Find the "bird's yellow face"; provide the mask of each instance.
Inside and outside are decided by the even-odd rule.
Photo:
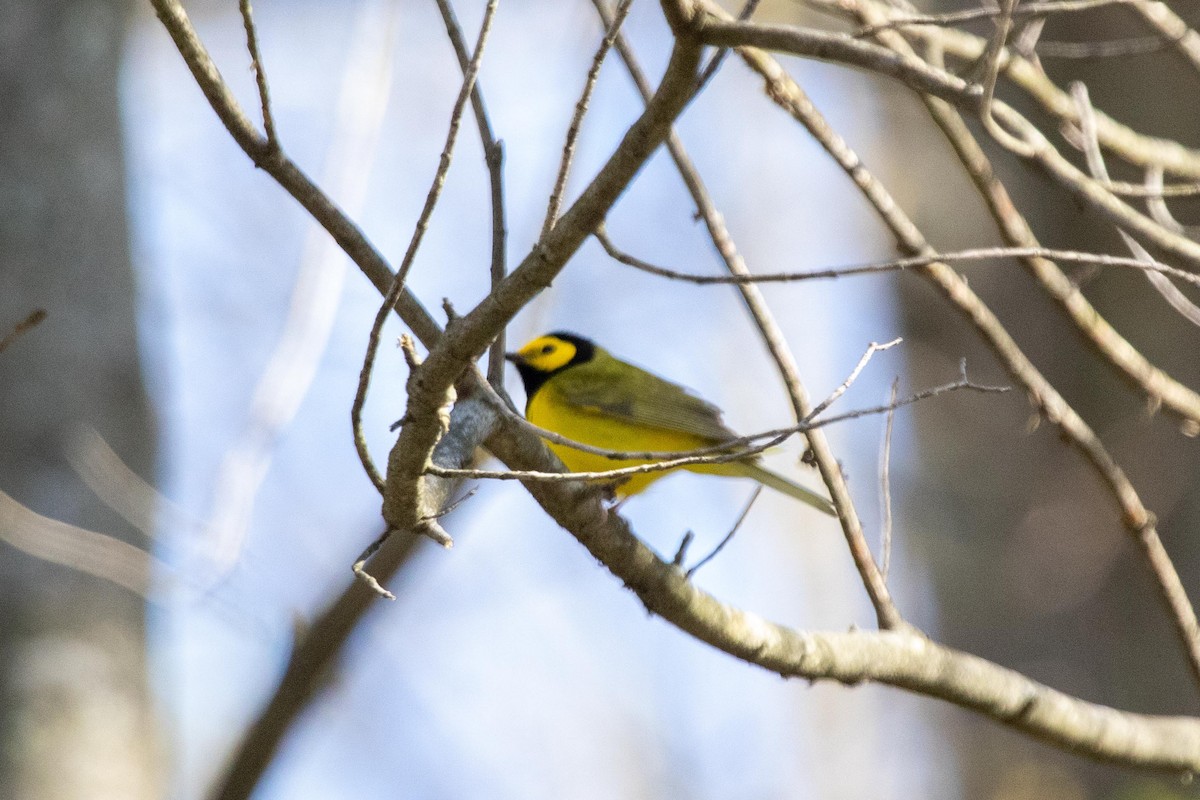
[[[534,339],[518,350],[510,359],[535,371],[543,373],[551,373],[569,364],[576,356],[578,349],[576,345],[566,340],[553,335],[545,335]]]

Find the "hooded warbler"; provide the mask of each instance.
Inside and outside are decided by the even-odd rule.
[[[531,423],[578,442],[613,452],[681,452],[714,446],[738,437],[722,422],[720,409],[690,393],[687,389],[615,357],[589,340],[567,332],[555,332],[533,339],[516,352],[506,354],[506,359],[514,363],[523,381],[527,397],[526,416]],[[698,473],[751,478],[831,515],[836,514],[830,501],[761,466],[756,455],[745,460],[680,467]],[[640,459],[616,460],[550,442],[546,443],[571,471],[590,472],[648,463]],[[667,471],[634,474],[615,488],[618,498],[640,493]]]

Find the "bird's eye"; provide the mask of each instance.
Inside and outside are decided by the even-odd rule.
[[[554,346],[551,344],[547,344],[541,348],[541,354],[546,355],[551,354],[554,350]]]

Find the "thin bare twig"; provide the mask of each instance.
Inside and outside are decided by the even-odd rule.
[[[696,89],[698,94],[708,84],[718,71],[730,52],[728,48],[718,48],[716,53],[711,57],[707,65],[701,70]],[[748,21],[761,3],[761,0],[746,0],[736,19],[740,21]]]
[[[1038,141],[1023,138],[1005,129],[994,115],[994,97],[996,85],[1001,71],[1001,55],[1005,48],[1009,34],[1012,29],[1013,13],[1017,0],[999,0],[1000,13],[996,20],[996,29],[980,61],[983,72],[983,91],[978,112],[985,129],[1001,145],[1015,154],[1026,158],[1035,156],[1042,145]]]
[[[1171,45],[1157,36],[1142,36],[1107,40],[1087,41],[1068,41],[1046,40],[1038,43],[1036,54],[1040,57],[1055,59],[1081,59],[1116,58],[1153,53],[1167,48]]]
[[[1104,184],[1107,189],[1115,194],[1127,196],[1156,198],[1177,197],[1193,197],[1200,194],[1200,183],[1194,183],[1163,185],[1162,180],[1162,166],[1155,165],[1147,168],[1147,172],[1153,170],[1157,171],[1160,177],[1156,186],[1118,181],[1110,181]]]
[[[392,535],[395,532],[388,528],[367,546],[352,565],[352,571],[356,578],[363,582],[371,591],[387,600],[396,600],[395,595],[381,585],[379,581],[370,573],[366,571],[366,564]]]
[[[764,487],[760,485],[755,488],[736,521],[729,531],[716,546],[713,550],[685,572],[686,578],[691,579],[698,570],[718,555],[731,540],[743,524],[756,501],[760,495]]]
[[[240,0],[239,5],[247,40],[247,46],[255,75],[267,145],[269,149],[278,150],[280,147],[270,101],[268,83],[260,52],[256,27],[254,22],[250,0]]]
[[[946,263],[971,262],[987,260],[1039,258],[1104,267],[1126,268],[1146,272],[1157,272],[1200,287],[1200,274],[1179,269],[1152,259],[1148,261],[1137,258],[1041,247],[992,247],[940,252],[935,255],[903,257],[887,261],[799,272],[758,273],[749,275],[698,275],[652,264],[622,251],[613,244],[605,229],[601,226],[594,235],[608,254],[616,261],[639,270],[666,278],[701,285],[720,285],[742,283],[768,283],[834,279],[907,270],[939,261]]]
[[[881,537],[881,573],[886,583],[890,570],[893,528],[893,512],[890,475],[891,449],[895,412],[894,408],[887,412],[882,448],[880,478],[882,514]],[[895,406],[899,387],[899,378],[896,378],[891,385],[889,405]],[[965,374],[965,362],[962,368]]]
[[[471,90],[471,102],[488,170],[492,216],[490,276],[493,291],[507,274],[507,230],[503,175],[504,153],[503,141],[495,137],[485,103],[480,79],[477,75]],[[437,4],[464,77],[472,60],[461,27],[449,0],[437,0]],[[505,332],[501,329],[490,347],[487,377],[489,382],[511,407],[511,403],[503,389],[504,374]]]
[[[898,17],[874,24],[861,26],[853,34],[855,38],[871,37],[883,31],[919,25],[925,25],[945,27],[965,22],[996,18],[1003,13],[999,8],[980,7],[938,14],[917,14]],[[1139,0],[1051,0],[1047,2],[1027,2],[1012,10],[1011,16],[1015,19],[1044,16],[1060,13],[1084,11],[1111,5],[1133,3]]]
[[[871,342],[855,367],[848,376],[825,400],[813,407],[808,416],[809,420],[815,418],[831,405],[849,389],[873,357],[875,353],[887,350],[902,343],[903,339],[899,337],[883,344]]]
[[[1146,169],[1144,183],[1138,186],[1142,191],[1140,196],[1146,197],[1147,209],[1153,219],[1163,226],[1180,233],[1186,232],[1187,228],[1174,217],[1169,208],[1166,199],[1169,195],[1165,192],[1163,171],[1161,167],[1153,166]],[[1193,188],[1187,186],[1174,188]]]
[[[549,197],[547,211],[540,235],[544,239],[557,222],[583,119],[587,112],[592,94],[596,85],[601,67],[631,8],[632,0],[620,0],[611,22],[607,22],[605,35],[593,58],[581,95],[576,104],[563,147],[559,168],[554,186]]]

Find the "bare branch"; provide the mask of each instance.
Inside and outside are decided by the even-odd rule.
[[[938,70],[916,59],[906,59],[887,49],[871,43],[860,41],[847,34],[793,26],[743,22],[708,16],[699,27],[698,34],[706,44],[735,49],[751,47],[844,64],[895,79],[917,92],[931,94],[953,102],[977,107],[983,89],[943,70]],[[705,10],[712,14],[716,6],[705,2]]]
[[[347,640],[372,603],[380,596],[362,579],[355,577],[327,608],[316,616],[306,635],[295,644],[283,675],[273,694],[250,727],[210,796],[214,800],[246,800],[250,797],[289,729],[304,708],[328,683],[329,670],[338,659]],[[466,397],[455,406],[450,431],[440,440],[432,458],[435,463],[447,466],[462,466],[470,463],[476,450],[492,433],[498,418],[491,405],[475,397]],[[419,536],[401,533],[390,537],[388,546],[373,554],[371,561],[373,580],[380,589],[408,559],[423,539]],[[430,505],[440,508],[451,495],[455,482],[434,479],[425,485]]]
[[[1066,440],[1090,462],[1120,508],[1123,525],[1141,547],[1143,555],[1155,577],[1160,597],[1176,628],[1194,676],[1200,681],[1200,624],[1178,574],[1162,546],[1155,525],[1155,517],[1144,506],[1137,490],[1092,429],[1025,355],[993,312],[948,265],[936,261],[921,270],[942,295],[974,326],[1012,376],[1025,389],[1030,400],[1047,419],[1058,426]],[[852,179],[907,252],[931,256],[936,253],[882,185],[831,130],[799,87],[768,57],[746,47],[740,54],[768,80],[768,94],[802,123]],[[865,9],[862,21],[869,24],[878,21],[869,0],[852,0]],[[968,135],[956,143],[963,146],[974,141]],[[936,98],[927,97],[927,105],[936,110]]]
[[[703,90],[719,70],[730,52],[729,48],[719,48],[702,69],[697,84],[697,93]],[[747,0],[736,18],[740,21],[748,21],[761,3],[761,0]]]

